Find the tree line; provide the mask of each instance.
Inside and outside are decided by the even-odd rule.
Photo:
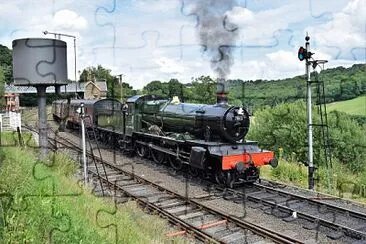
[[[119,79],[111,74],[111,70],[100,65],[97,66],[85,68],[81,73],[79,82],[86,82],[88,79],[88,75],[97,80],[105,80],[108,88],[108,97],[125,98],[138,94],[152,94],[168,98],[174,96],[179,96],[181,100],[186,102],[212,104],[216,102],[216,82],[211,76],[203,76],[192,78],[188,84],[183,84],[177,79],[173,78],[167,81],[159,80],[153,80],[148,83],[140,90],[135,89],[129,84],[125,82],[120,83]],[[242,105],[253,112],[265,107],[272,107],[278,104],[300,100],[304,100],[306,96],[306,80],[305,75],[295,76],[295,77],[277,80],[245,80],[241,79],[227,80],[229,103],[235,105]],[[322,89],[321,84],[324,84],[325,98],[325,103],[351,99],[366,93],[366,64],[356,64],[348,68],[340,67],[324,70],[319,73],[312,72],[312,80],[321,82],[318,83],[314,82],[313,87],[313,96],[316,103],[322,102],[317,100],[317,89]],[[5,46],[0,45],[0,94],[3,94],[4,83],[11,83],[12,79],[12,51]],[[28,106],[36,105],[36,94],[21,95],[22,105]],[[52,101],[54,96],[50,96],[49,102]]]

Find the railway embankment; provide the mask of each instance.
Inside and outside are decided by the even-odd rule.
[[[106,197],[96,197],[91,189],[82,187],[75,177],[77,166],[66,154],[54,154],[47,163],[37,161],[37,149],[29,133],[23,133],[23,140],[26,144],[22,148],[15,133],[2,133],[1,137],[0,158],[0,243],[7,243],[148,243],[161,243],[166,241],[165,233],[171,231],[169,225],[157,216],[147,215],[131,201],[122,205],[116,205],[112,198]],[[173,240],[178,243],[182,241],[177,238]]]

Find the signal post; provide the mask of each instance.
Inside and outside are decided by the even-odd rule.
[[[314,190],[314,173],[315,169],[313,159],[313,139],[312,108],[312,91],[310,71],[311,65],[311,61],[310,61],[312,53],[310,51],[310,42],[309,44],[310,37],[307,35],[305,38],[306,42],[305,44],[305,48],[301,47],[299,48],[298,55],[299,60],[301,61],[305,60],[305,67],[307,79],[307,123],[308,145],[308,187],[310,190]]]

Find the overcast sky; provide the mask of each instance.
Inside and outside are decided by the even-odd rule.
[[[330,60],[326,67],[349,66],[355,63],[365,63],[366,43],[366,0],[355,0],[351,1],[341,0],[240,0],[236,1],[226,0],[67,0],[61,1],[51,0],[2,0],[0,4],[0,44],[10,47],[13,39],[32,37],[47,37],[42,32],[46,30],[77,36],[77,71],[89,66],[101,65],[112,70],[112,75],[124,74],[124,80],[128,82],[135,88],[141,88],[152,80],[167,81],[171,78],[176,78],[185,83],[190,82],[191,78],[205,75],[218,76],[212,69],[212,61],[217,55],[205,46],[200,34],[207,23],[216,23],[205,20],[208,12],[223,21],[212,25],[221,36],[216,38],[216,32],[209,29],[203,31],[220,46],[229,46],[231,51],[230,71],[226,78],[247,80],[252,79],[273,79],[289,77],[304,73],[304,63],[297,60],[297,49],[303,44],[306,32],[310,34],[312,51],[316,53],[313,58]],[[68,77],[74,80],[74,54],[72,38],[61,37],[68,45]],[[46,38],[53,38],[52,34]]]

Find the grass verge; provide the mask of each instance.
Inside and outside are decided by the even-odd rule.
[[[76,168],[75,163],[63,154],[54,154],[49,165],[36,160],[36,151],[30,146],[24,149],[14,145],[14,137],[11,133],[3,134],[1,139],[2,145],[0,149],[0,243],[124,243],[161,243],[169,241],[163,235],[169,231],[169,227],[165,221],[156,216],[146,214],[132,202],[122,205],[115,205],[112,199],[96,197],[90,190],[83,187],[73,178]],[[173,239],[175,243],[183,243],[185,239]],[[25,140],[31,136],[27,134]]]
[[[345,166],[337,162],[333,162],[333,186],[331,190],[328,189],[328,170],[324,167],[319,167],[315,172],[314,177],[318,179],[315,183],[315,190],[319,192],[328,193],[337,196],[358,201],[362,203],[366,203],[366,173],[362,172],[358,174],[354,174],[348,170]],[[276,169],[269,166],[265,166],[261,168],[261,177],[264,179],[272,180],[291,185],[307,189],[308,187],[308,168],[303,164],[295,162],[291,162],[281,159]]]

